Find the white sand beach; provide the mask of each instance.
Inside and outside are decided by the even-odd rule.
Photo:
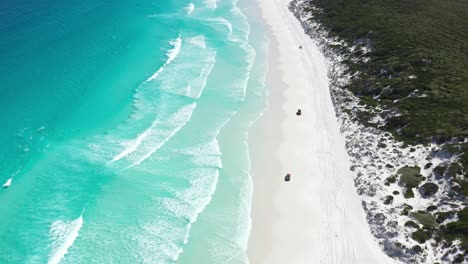
[[[269,70],[267,78],[268,104],[266,112],[252,128],[249,138],[250,151],[252,158],[252,174],[254,185],[252,212],[252,227],[248,251],[250,263],[255,264],[267,263],[276,264],[335,263],[339,264],[352,263],[396,263],[384,254],[371,234],[348,167],[348,158],[344,146],[344,140],[339,131],[339,125],[335,115],[329,91],[325,60],[313,42],[303,31],[299,23],[288,9],[288,0],[258,0],[262,15],[269,27],[270,48],[269,61]],[[289,172],[292,176],[291,182],[285,182],[284,177]],[[302,115],[297,117],[295,113],[298,108],[302,109]]]

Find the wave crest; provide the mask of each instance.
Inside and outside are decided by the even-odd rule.
[[[71,221],[66,221],[58,220],[53,222],[50,229],[50,234],[52,241],[52,251],[49,257],[48,264],[58,264],[64,257],[68,253],[68,249],[72,246],[74,242],[79,235],[79,231],[83,224],[83,219],[82,214],[76,219]]]
[[[169,44],[173,46],[173,48],[169,50],[166,54],[167,55],[167,59],[166,61],[161,68],[158,69],[151,77],[146,80],[149,81],[150,81],[157,78],[158,77],[160,73],[162,73],[167,65],[168,65],[176,58],[180,51],[182,46],[182,39],[180,35],[179,36],[177,39],[169,41]]]

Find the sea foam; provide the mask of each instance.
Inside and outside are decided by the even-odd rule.
[[[193,45],[194,46],[204,49],[206,49],[206,44],[205,37],[204,35],[201,35],[193,37],[189,38],[186,38],[186,42]]]
[[[193,3],[189,3],[185,8],[186,12],[187,10],[187,15],[190,15],[194,10],[195,9],[195,5]]]
[[[131,166],[135,166],[138,165],[149,157],[165,144],[168,141],[189,121],[196,106],[196,102],[181,108],[167,120],[164,121],[171,123],[169,129],[162,129],[156,130],[152,129],[148,134],[147,139],[148,137],[147,144],[140,144],[141,151],[136,151],[136,158]],[[155,121],[153,128],[161,121]],[[167,124],[164,125],[167,126]]]
[[[83,224],[83,219],[82,214],[76,219],[71,221],[66,221],[58,220],[52,223],[50,230],[50,234],[52,241],[52,251],[49,256],[48,264],[58,264],[64,257],[67,253],[69,248],[71,247],[78,236],[81,228]]]
[[[126,143],[126,148],[113,158],[112,163],[126,157],[131,161],[130,167],[135,166],[139,164],[149,157],[166,143],[172,137],[190,120],[192,113],[196,106],[196,102],[182,107],[175,113],[167,118],[161,119],[158,118],[153,121],[151,125],[134,139]]]
[[[2,187],[5,188],[7,188],[11,185],[13,178],[9,178],[3,185]]]
[[[166,54],[167,55],[167,59],[163,66],[158,69],[151,77],[146,80],[149,81],[156,79],[164,70],[167,65],[168,65],[176,58],[180,51],[182,46],[182,39],[180,35],[177,39],[169,41],[169,44],[173,46],[173,48],[169,50]]]
[[[210,9],[216,9],[217,7],[217,0],[205,0],[204,2],[205,6],[209,8]]]

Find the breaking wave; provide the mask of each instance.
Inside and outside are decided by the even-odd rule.
[[[173,48],[168,51],[166,55],[167,55],[167,59],[163,66],[158,69],[151,77],[146,80],[149,81],[150,81],[157,78],[164,70],[167,65],[168,65],[176,58],[179,53],[182,46],[182,39],[180,35],[178,38],[169,42],[173,47]]]
[[[155,119],[149,128],[148,128],[134,139],[125,144],[127,147],[112,159],[112,163],[126,157],[128,157],[131,161],[131,166],[138,165],[150,156],[160,148],[185,125],[189,121],[193,111],[196,106],[196,102],[181,108],[171,116],[166,119]]]
[[[66,221],[58,220],[52,223],[50,230],[50,234],[52,241],[52,251],[49,257],[48,264],[58,264],[64,258],[68,251],[68,250],[73,244],[76,239],[79,235],[79,231],[83,224],[83,219],[82,214],[76,219],[71,221]]]

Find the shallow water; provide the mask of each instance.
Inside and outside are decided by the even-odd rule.
[[[248,19],[238,6],[246,7],[250,4],[231,1],[140,1],[134,4],[123,1],[104,2],[95,0],[65,1],[48,0],[40,2],[27,0],[13,1],[0,2],[0,84],[1,128],[0,135],[0,182],[13,178],[10,188],[0,190],[0,263],[248,263],[245,253],[250,223],[249,215],[252,187],[248,172],[247,129],[263,110],[266,46],[262,28],[250,15]]]

